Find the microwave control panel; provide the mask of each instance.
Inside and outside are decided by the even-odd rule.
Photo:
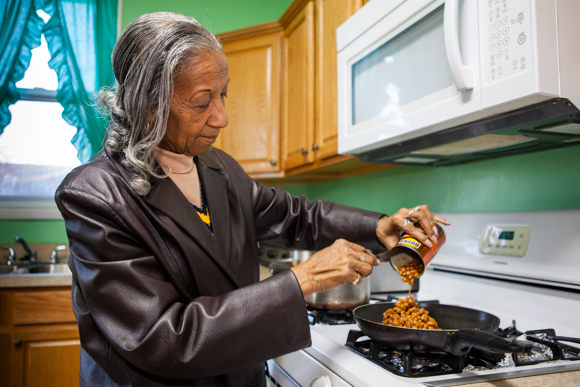
[[[480,40],[483,47],[483,51],[485,74],[485,79],[488,84],[527,70],[532,67],[532,20],[530,0],[480,0],[481,21],[480,28]]]
[[[530,234],[530,227],[525,225],[490,224],[485,226],[480,238],[480,253],[484,254],[522,257],[526,254],[529,242]]]

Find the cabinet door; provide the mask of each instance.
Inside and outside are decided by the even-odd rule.
[[[25,343],[24,348],[24,387],[73,387],[79,385],[80,358],[80,341],[78,340],[64,340],[44,341]]]
[[[80,355],[79,333],[71,303],[71,287],[29,288],[0,289],[0,387],[18,387],[27,386],[62,387],[79,385]]]
[[[336,38],[336,29],[361,7],[360,0],[316,0],[316,131],[315,141],[312,148],[316,153],[316,159],[323,159],[337,154],[337,61]]]
[[[287,170],[314,162],[315,158],[311,148],[314,138],[314,111],[315,107],[314,90],[314,4],[310,0],[284,31],[284,46],[283,121],[284,149],[285,160],[283,169]]]
[[[236,159],[242,166],[247,173],[276,172],[280,170],[280,142],[279,138],[281,69],[280,68],[281,46],[281,33],[246,39],[240,41],[224,44],[224,51],[228,59],[229,65],[230,80],[226,102],[226,108],[229,118],[229,124],[220,134],[221,139],[216,146],[222,149]]]

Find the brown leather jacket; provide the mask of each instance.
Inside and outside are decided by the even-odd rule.
[[[144,197],[137,195],[129,185],[132,174],[119,162],[119,154],[105,150],[69,174],[56,191],[56,202],[65,220],[71,254],[69,264],[73,274],[72,300],[81,338],[81,386],[265,386],[263,361],[310,345],[310,333],[303,296],[295,277],[290,270],[260,282],[256,241],[269,241],[297,248],[318,249],[328,246],[340,237],[362,244],[374,250],[381,249],[375,235],[379,214],[322,201],[312,202],[302,196],[293,197],[283,190],[268,188],[248,177],[237,163],[225,153],[214,149],[195,159],[207,199],[215,236],[211,233],[173,182],[166,178],[153,181],[150,193]]]

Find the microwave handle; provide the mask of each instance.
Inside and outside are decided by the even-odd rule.
[[[458,91],[464,91],[474,89],[474,76],[473,69],[464,65],[461,56],[459,41],[459,0],[445,0],[444,13],[444,37],[447,54],[452,76]]]

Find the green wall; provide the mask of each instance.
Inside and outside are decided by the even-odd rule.
[[[507,157],[448,167],[406,167],[322,183],[300,186],[280,187],[288,190],[293,194],[304,194],[312,199],[325,199],[388,214],[392,214],[402,207],[413,207],[419,204],[428,204],[432,212],[478,212],[580,209],[580,146],[574,146],[555,150]]]
[[[273,21],[279,20],[280,17],[292,2],[292,0],[170,0],[163,1],[154,0],[123,0],[121,23],[123,29],[137,17],[146,13],[162,11],[168,11],[180,13],[194,17],[203,25],[215,34]]]
[[[428,204],[433,212],[476,212],[580,209],[580,145],[566,148],[447,167],[406,167],[322,183],[299,186],[279,186],[295,195],[303,194],[312,199],[324,199],[388,214],[392,214],[402,207],[413,207],[419,204]],[[56,220],[0,220],[0,243],[13,243],[15,235],[20,235],[30,243],[67,243],[64,222]]]
[[[38,244],[48,243],[53,244],[64,244],[68,243],[66,232],[63,220],[0,220],[0,243],[9,244],[14,243],[15,236],[21,236],[27,243]]]

